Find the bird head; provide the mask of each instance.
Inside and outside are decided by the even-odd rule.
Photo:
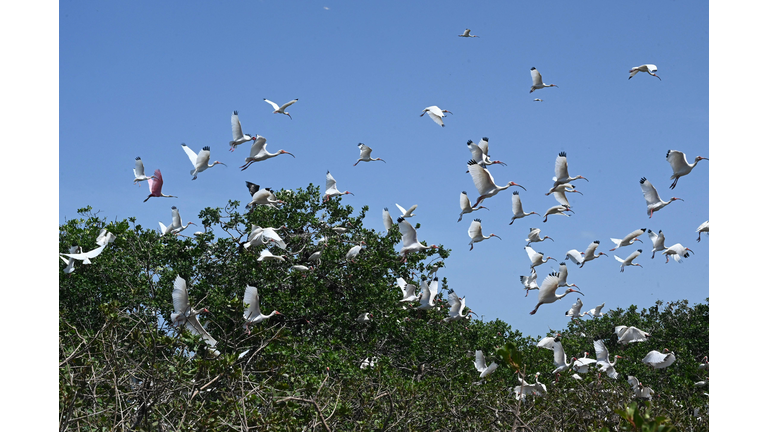
[[[700,156],[697,156],[695,159],[696,163],[697,162],[701,160],[709,160],[708,158]]]
[[[280,150],[279,153],[280,154],[288,154],[295,158],[295,156],[291,153],[284,150]]]
[[[520,187],[525,190],[527,191],[527,189],[523,187],[523,186],[512,181],[511,180],[508,184],[508,186],[516,186]]]
[[[213,165],[222,164],[222,165],[227,166],[227,165],[219,161],[214,161]]]
[[[669,202],[677,200],[684,201],[683,199],[675,197],[673,197],[669,200],[671,201]]]
[[[578,294],[584,295],[584,294],[577,290],[572,288],[570,288],[565,292],[569,293],[574,292],[580,293]]]

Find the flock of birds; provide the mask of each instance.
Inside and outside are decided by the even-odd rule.
[[[527,295],[532,290],[538,290],[537,304],[530,314],[535,314],[542,305],[556,302],[572,292],[583,294],[576,285],[567,283],[566,259],[581,267],[607,253],[596,251],[601,241],[595,240],[582,252],[576,249],[569,250],[558,272],[552,272],[538,285],[536,267],[555,258],[534,250],[531,244],[554,239],[541,233],[541,228],[530,228],[525,249],[530,261],[530,275],[519,276]],[[527,189],[514,181],[497,184],[488,167],[507,164],[489,157],[489,140],[486,136],[477,144],[470,140],[466,143],[471,156],[466,166],[479,195],[473,205],[466,191],[461,192],[459,222],[463,216],[488,207],[480,204],[512,186]],[[511,225],[517,220],[533,215],[542,216],[545,224],[549,217],[574,213],[567,195],[575,193],[583,195],[572,183],[578,180],[589,181],[582,175],[570,176],[566,152],[560,152],[555,159],[553,185],[545,195],[552,195],[557,203],[541,214],[533,211],[525,213],[519,192],[513,190]],[[539,347],[553,350],[556,376],[570,368],[576,371],[574,378],[594,367],[614,379],[618,377],[614,367],[618,355],[610,363],[604,341],[594,340],[595,358],[573,358],[568,363],[559,336],[541,340]],[[172,323],[202,337],[216,356],[216,342],[196,317],[207,309],[194,310],[189,300],[186,281],[177,275],[172,294],[174,312],[171,316]],[[259,135],[244,134],[237,110],[231,114],[232,139],[229,150],[233,153],[239,146],[250,142],[250,152],[240,170],[283,154],[294,155],[282,149],[274,153],[267,152],[267,139]],[[421,311],[441,308],[438,296],[440,289],[437,277],[422,276],[420,289],[399,276],[395,281],[402,294],[401,303],[415,304],[414,308]],[[664,233],[641,228],[633,231],[621,239],[611,238],[615,245],[611,251],[640,242],[642,234],[647,234],[653,245],[651,259],[658,252],[679,262],[693,251],[679,243],[666,248]],[[262,247],[257,261],[286,261],[286,255],[275,255],[267,248],[272,245],[285,250],[287,245],[277,232],[280,228],[265,228],[253,226],[243,248]],[[402,236],[402,246],[399,252],[404,263],[411,253],[434,249],[439,246],[422,244],[418,239],[416,229],[406,220],[415,216],[416,204],[407,209],[396,204],[401,214],[396,219],[398,229]],[[276,310],[265,316],[260,309],[258,288],[248,285],[243,294],[245,332],[249,333],[252,326],[281,313]],[[115,237],[104,229],[97,240],[98,248],[85,253],[76,245],[60,256],[67,265],[64,273],[72,273],[77,259],[88,265]],[[135,157],[134,184],[148,181],[150,192],[144,202],[154,197],[178,198],[163,193],[163,176],[158,168],[151,177],[146,175],[142,158]],[[698,156],[690,164],[682,151],[668,150],[666,159],[672,170],[670,189],[674,189],[680,178],[689,174],[704,157]],[[191,180],[210,168],[223,163],[211,160],[211,148],[207,145],[197,152],[184,144],[180,145],[192,164]],[[649,218],[680,197],[671,197],[667,202],[661,199],[656,189],[646,177],[639,180]],[[271,189],[246,182],[252,200],[245,206],[249,211],[260,205],[279,209],[283,201],[276,198]],[[466,305],[466,300],[449,289],[446,323],[470,318],[473,313]],[[167,226],[159,222],[161,235],[179,235],[194,222],[183,224],[177,206],[172,206],[172,222]],[[644,342],[650,335],[636,328],[620,326],[615,329],[620,343]],[[546,386],[539,381],[537,372],[535,383],[526,383],[522,377],[514,391],[517,397],[546,394]],[[675,361],[674,353],[651,351],[642,361],[655,368],[666,368]],[[481,219],[476,218],[469,224],[470,250],[483,241],[499,235],[483,235]],[[322,196],[324,202],[353,192],[340,190],[329,170],[326,174],[326,189]],[[587,315],[599,319],[604,303],[582,314],[580,298],[565,314],[575,320]],[[482,378],[489,376],[498,365],[494,362],[487,366],[482,350],[477,350],[474,365]],[[427,114],[438,125],[445,127],[444,118],[449,111],[433,105],[423,109],[421,115]],[[540,72],[532,66],[530,93],[557,85],[544,83]],[[628,267],[641,265],[635,262],[643,251],[638,249],[624,258],[614,255],[622,272]],[[354,164],[385,160],[371,157],[372,148],[359,142],[359,157]],[[633,376],[629,381],[638,397],[648,398],[654,393]],[[646,64],[630,69],[630,79],[641,71],[658,78],[656,65]],[[359,256],[366,242],[360,241],[350,248],[345,258],[351,264]],[[285,109],[299,101],[294,99],[282,105],[263,99],[274,109],[273,113],[291,116]],[[383,209],[384,228],[388,232],[395,225],[387,207]],[[375,318],[370,312],[362,312],[355,320],[364,325]],[[309,272],[313,267],[300,264],[290,266],[292,271]],[[360,368],[374,367],[378,357],[364,359]],[[321,250],[310,255],[309,265],[320,262]],[[708,220],[697,228],[700,242],[702,232],[709,232]],[[467,29],[460,37],[477,38]],[[333,227],[334,232],[345,233],[346,227]],[[558,288],[566,288],[562,294],[555,293]]]

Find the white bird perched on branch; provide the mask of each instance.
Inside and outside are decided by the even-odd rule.
[[[285,111],[286,108],[295,103],[298,101],[298,98],[290,101],[280,106],[273,102],[264,98],[264,101],[271,105],[274,109],[273,113],[277,113],[286,115],[290,117],[292,120],[292,118],[289,113]]]
[[[436,106],[430,106],[425,108],[420,116],[420,117],[427,113],[432,120],[443,128],[445,126],[442,119],[445,115],[444,113],[452,113],[447,110],[442,110]]]
[[[418,241],[416,231],[410,223],[401,217],[397,219],[399,230],[402,236],[402,241],[403,245],[400,251],[400,254],[403,258],[403,262],[405,262],[409,253],[425,251],[430,248],[437,249],[436,245],[425,246]]]
[[[586,313],[586,312],[581,313],[581,308],[583,307],[583,303],[580,298],[577,298],[577,301],[573,304],[569,310],[565,312],[565,315],[570,317],[573,319],[580,318],[587,314]]]
[[[513,186],[518,186],[525,190],[526,190],[523,186],[511,181],[507,184],[503,186],[498,186],[495,182],[489,171],[473,160],[469,160],[468,163],[468,170],[480,195],[474,207],[478,206],[484,199],[494,196],[499,192]]]
[[[672,364],[676,359],[674,352],[669,351],[667,348],[664,348],[663,353],[655,350],[650,351],[643,359],[642,362],[656,369],[666,368]]]
[[[415,214],[413,213],[418,206],[419,205],[414,205],[412,206],[407,210],[403,207],[396,203],[396,207],[400,210],[402,219],[403,218],[409,218],[415,216]]]
[[[615,255],[614,254],[615,259],[621,263],[620,272],[624,272],[624,268],[627,266],[638,266],[642,268],[641,264],[633,263],[633,260],[637,258],[642,253],[642,249],[638,249],[627,257],[626,259],[623,259]]]
[[[606,373],[611,379],[617,379],[619,375],[614,366],[617,360],[623,356],[617,355],[614,356],[614,361],[610,363],[609,356],[609,352],[603,340],[596,336],[593,343],[596,357],[596,363],[599,368],[600,366],[600,371]]]
[[[552,303],[564,297],[571,292],[577,292],[583,295],[581,292],[571,288],[567,289],[564,293],[560,295],[556,294],[556,290],[558,286],[558,274],[553,272],[546,277],[542,283],[539,289],[538,302],[534,310],[530,312],[531,315],[535,314],[541,305],[547,303]]]
[[[623,239],[619,239],[611,238],[611,241],[617,245],[609,251],[613,251],[623,246],[627,246],[632,244],[636,241],[643,242],[638,237],[648,230],[646,228],[642,228],[634,231],[625,236]]]
[[[651,337],[650,333],[641,330],[633,326],[626,327],[628,326],[615,326],[615,332],[618,337],[618,343],[625,345],[629,343],[636,342],[642,342],[647,340],[647,338]]]
[[[403,278],[399,277],[396,280],[396,282],[401,291],[403,295],[403,299],[399,302],[412,302],[418,300],[416,293],[417,286],[411,283],[407,283]]]
[[[419,300],[420,304],[416,309],[427,310],[434,308],[436,304],[437,295],[439,291],[439,284],[438,279],[436,276],[431,282],[427,284],[426,281],[423,281],[420,292],[419,296]]]
[[[367,312],[363,312],[365,313],[360,314],[356,319],[357,322],[363,324],[372,321],[373,317],[372,313]]]
[[[385,229],[387,232],[391,229],[393,225],[393,221],[387,207],[385,207],[382,212],[383,222]]]
[[[240,166],[241,172],[256,162],[262,161],[284,154],[288,154],[295,158],[293,154],[282,149],[274,153],[270,153],[266,150],[267,144],[267,139],[257,134],[251,147],[249,156],[245,158],[245,165]]]
[[[466,191],[462,191],[460,195],[460,205],[461,211],[460,216],[457,222],[460,222],[462,219],[464,214],[468,214],[480,209],[480,208],[487,209],[487,207],[481,206],[472,207]]]
[[[709,160],[708,158],[700,156],[696,156],[693,164],[688,164],[685,153],[675,150],[668,150],[666,158],[673,170],[673,174],[670,178],[673,182],[669,189],[674,189],[680,177],[688,175],[700,160]]]
[[[229,142],[230,147],[230,151],[234,151],[238,145],[243,144],[251,140],[255,141],[256,137],[243,133],[241,125],[238,114],[238,111],[233,111],[231,117],[232,141]]]
[[[472,159],[484,167],[490,165],[496,164],[500,164],[506,166],[507,164],[499,160],[494,161],[490,158],[488,153],[489,149],[489,139],[486,137],[484,137],[479,144],[475,144],[472,140],[468,140],[467,143],[468,148],[472,156]]]
[[[368,146],[362,143],[359,143],[358,146],[360,150],[360,155],[358,161],[352,166],[356,166],[360,161],[366,162],[375,161],[381,161],[386,163],[387,162],[380,158],[371,158],[372,149]]]
[[[187,222],[187,225],[182,225],[182,223],[179,211],[176,206],[172,206],[172,223],[166,227],[161,221],[159,223],[161,230],[161,235],[170,234],[178,234],[184,230],[190,225],[197,225],[192,222]]]
[[[544,84],[542,77],[539,71],[533,66],[530,71],[532,79],[532,86],[529,92],[530,93],[538,89],[542,89],[546,87],[558,87],[554,84]]]
[[[144,167],[143,162],[140,157],[136,157],[135,159],[134,176],[135,174],[134,184],[140,184],[141,181],[149,180],[153,176],[146,176]]]
[[[354,194],[348,191],[341,192],[337,189],[337,185],[336,181],[330,173],[330,171],[327,171],[326,178],[326,189],[325,193],[323,197],[323,202],[327,202],[330,198],[343,195],[349,194],[354,195]]]
[[[359,241],[361,242],[357,245],[351,248],[347,253],[345,257],[347,261],[349,261],[353,263],[355,262],[355,258],[358,256],[361,251],[362,247],[366,244],[365,241]]]
[[[470,33],[470,29],[467,29],[461,34],[457,36],[461,37],[465,37],[469,38],[470,37],[474,38],[475,37],[479,37],[476,35],[471,35]]]
[[[515,395],[515,399],[525,401],[526,396],[531,396],[536,394],[536,385],[527,383],[524,379],[518,378],[520,382],[520,385],[514,387],[513,392]]]
[[[530,276],[520,275],[520,279],[526,291],[526,298],[528,295],[530,290],[538,290],[539,288],[537,281],[537,274],[534,267],[533,269],[532,267]]]
[[[530,228],[530,230],[528,236],[525,240],[528,241],[527,247],[528,246],[533,242],[540,242],[546,239],[551,239],[549,240],[554,241],[551,237],[547,236],[541,237],[540,235],[540,231],[542,231],[538,228]]]
[[[656,65],[650,64],[645,64],[640,66],[631,68],[629,72],[630,73],[629,80],[639,72],[645,72],[660,79],[662,79],[654,73],[658,70],[657,69]]]
[[[641,187],[647,206],[647,213],[650,219],[655,211],[657,212],[672,202],[678,200],[683,201],[681,198],[673,197],[668,201],[661,200],[655,187],[644,176],[640,181]]]
[[[550,189],[550,193],[554,192],[557,187],[564,184],[569,184],[573,181],[579,179],[583,179],[589,181],[584,177],[580,175],[575,177],[571,177],[568,172],[568,164],[567,159],[566,152],[560,152],[556,158],[555,167],[555,175],[553,178],[554,183],[552,189]]]
[[[599,318],[606,314],[601,312],[602,308],[606,305],[604,301],[603,303],[588,311],[585,313],[595,318]]]
[[[654,257],[656,251],[662,251],[666,249],[664,244],[665,240],[665,237],[661,230],[659,230],[658,234],[649,229],[647,233],[652,242],[653,246],[652,253],[652,260]]]
[[[698,235],[697,242],[700,242],[702,232],[706,232],[709,236],[709,221],[707,220],[698,227],[696,231],[697,231]]]
[[[489,238],[494,237],[501,239],[498,235],[492,233],[487,236],[482,235],[481,219],[475,219],[470,225],[468,230],[468,234],[470,238],[470,251],[473,250],[474,244],[482,241]]]
[[[196,179],[198,174],[218,164],[226,166],[226,164],[218,161],[214,161],[213,164],[209,164],[210,156],[210,146],[204,146],[201,151],[197,153],[190,149],[186,144],[182,143],[181,146],[189,158],[194,168],[189,172],[193,176],[192,180]]]
[[[544,254],[536,251],[532,248],[526,245],[525,250],[528,255],[531,262],[531,269],[548,261],[551,259],[554,260],[555,258],[547,256],[544,260]]]
[[[685,247],[679,243],[671,246],[665,249],[662,254],[666,256],[666,263],[670,262],[669,261],[669,257],[672,256],[677,262],[681,262],[682,257],[687,258],[689,257],[689,252],[693,254],[693,251],[686,247]]]
[[[250,334],[250,326],[257,324],[275,315],[280,315],[281,313],[274,309],[270,314],[266,315],[263,314],[260,309],[260,297],[257,288],[254,286],[247,285],[244,294],[243,301],[243,305],[245,309],[243,316],[245,320],[244,328],[245,328],[248,334]]]
[[[547,222],[547,219],[549,215],[563,215],[569,217],[571,216],[565,213],[566,212],[571,211],[569,212],[575,213],[570,208],[562,205],[558,205],[550,208],[545,212],[543,223]]]
[[[534,214],[538,215],[538,213],[532,211],[528,213],[524,212],[521,201],[518,191],[513,191],[512,200],[512,204],[513,212],[512,219],[509,225],[513,224],[514,220],[519,219]]]
[[[462,319],[467,319],[468,315],[473,312],[466,308],[466,300],[465,297],[459,298],[457,294],[451,288],[448,292],[448,300],[450,307],[449,312],[449,316],[443,319],[443,322],[449,322],[456,321]],[[465,309],[468,310],[462,314]]]
[[[482,350],[476,350],[475,354],[475,358],[474,365],[477,371],[480,372],[480,378],[484,378],[494,372],[498,366],[498,365],[495,361],[490,364],[486,366],[486,360]]]
[[[205,308],[198,310],[193,309],[189,301],[186,280],[177,275],[172,293],[172,298],[175,312],[171,314],[171,321],[175,326],[183,325],[190,333],[201,336],[208,345],[215,356],[220,354],[217,350],[213,349],[218,342],[211,336],[200,323],[196,316],[203,312],[210,312]]]

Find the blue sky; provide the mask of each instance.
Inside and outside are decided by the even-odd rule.
[[[709,217],[709,162],[703,161],[670,192],[670,168],[664,157],[668,148],[711,158],[709,141],[741,143],[751,138],[745,131],[722,127],[730,121],[761,121],[751,113],[736,118],[728,109],[747,96],[731,96],[718,87],[721,106],[710,106],[710,83],[731,81],[727,67],[711,68],[710,48],[718,54],[718,65],[745,65],[740,45],[722,42],[729,32],[753,41],[748,17],[732,18],[719,12],[719,39],[709,33],[709,11],[699,2],[615,2],[593,6],[560,2],[471,4],[453,1],[402,5],[331,2],[244,2],[220,4],[169,2],[159,4],[68,2],[59,5],[58,40],[58,110],[45,106],[37,111],[58,114],[58,174],[58,223],[76,216],[76,209],[90,204],[109,220],[134,217],[146,228],[169,222],[171,204],[179,207],[183,220],[198,222],[197,213],[206,206],[223,206],[228,199],[248,200],[244,179],[277,189],[323,185],[326,170],[355,195],[341,198],[347,205],[371,207],[365,225],[382,231],[381,208],[418,204],[419,239],[453,249],[440,274],[484,320],[499,318],[533,337],[568,324],[564,313],[577,298],[572,294],[530,316],[537,293],[525,297],[518,276],[528,274],[529,262],[523,249],[528,228],[536,226],[556,240],[533,246],[556,259],[539,267],[540,281],[572,248],[583,250],[592,240],[601,239],[601,251],[610,254],[579,269],[570,264],[569,281],[581,286],[585,310],[605,301],[607,309],[682,299],[701,303],[709,294],[709,236],[696,243],[696,227]],[[484,202],[492,210],[467,215],[457,224],[459,192],[466,190],[473,201],[478,195],[466,170],[466,141],[490,137],[491,156],[509,165],[489,167],[498,183],[514,180],[528,189],[520,192],[525,210],[542,213],[556,202],[543,194],[551,187],[555,157],[566,150],[571,174],[589,178],[575,184],[584,194],[570,197],[575,213],[571,218],[552,216],[546,224],[535,215],[510,224],[512,191],[504,191]],[[650,241],[644,235],[639,267],[620,273],[608,240],[642,227],[666,232],[668,245],[680,242],[696,252],[682,264],[650,258]],[[238,110],[245,132],[266,136],[271,152],[282,148],[295,154],[257,163],[243,173],[237,168],[249,152],[245,146],[228,153],[231,110]],[[141,156],[149,172],[161,168],[165,181],[164,192],[181,198],[144,200],[148,185],[133,186],[133,158]],[[192,183],[182,141],[194,149],[212,146],[212,157],[229,165],[208,170]],[[641,176],[653,181],[663,198],[683,197],[648,220],[639,183]],[[474,215],[482,218],[484,231],[503,237],[479,243],[469,252],[467,229]],[[452,111],[442,129],[420,112],[430,104]],[[353,168],[361,141],[388,163],[362,163]],[[300,98],[289,110],[294,119],[272,114],[263,97],[280,103]],[[642,73],[627,81],[629,68],[646,63],[656,63],[662,81]],[[541,71],[545,82],[559,85],[529,94],[531,66]],[[457,38],[466,27],[479,38]],[[627,246],[616,251],[622,258],[636,248]],[[720,151],[721,161],[735,155]]]

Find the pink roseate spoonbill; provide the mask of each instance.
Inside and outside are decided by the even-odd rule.
[[[419,296],[419,300],[420,304],[416,309],[425,310],[433,309],[436,305],[437,297],[439,290],[439,285],[438,278],[436,277],[428,284],[422,283],[421,291]]]
[[[66,258],[60,255],[60,257],[67,265],[64,270],[64,274],[71,274],[74,270],[74,265],[77,259],[73,258]],[[78,246],[72,246],[69,250],[69,254],[75,254],[82,253],[82,249]]]
[[[363,324],[372,321],[373,317],[372,313],[367,312],[363,312],[365,313],[360,314],[356,319],[357,322]]]
[[[613,251],[623,246],[627,246],[632,244],[636,241],[643,242],[638,237],[646,232],[647,228],[643,228],[634,231],[625,236],[623,239],[619,239],[611,238],[611,241],[617,245],[613,248],[608,251]]]
[[[690,173],[700,160],[709,160],[708,158],[700,156],[696,156],[693,164],[688,164],[685,153],[675,150],[668,150],[666,157],[666,159],[669,163],[673,171],[673,174],[670,178],[673,182],[669,189],[674,189],[680,177],[684,176]]]
[[[528,242],[527,246],[530,246],[530,243],[536,242],[540,242],[546,239],[551,239],[549,240],[554,241],[551,237],[547,236],[541,237],[540,235],[540,231],[542,231],[538,228],[530,228],[529,234],[527,238],[525,240]]]
[[[397,208],[399,209],[401,213],[401,217],[405,218],[409,218],[415,216],[415,214],[413,213],[418,206],[419,205],[414,205],[412,206],[407,210],[403,207],[396,203]]]
[[[532,86],[529,93],[531,93],[536,90],[545,88],[546,87],[559,87],[554,84],[544,84],[542,77],[539,71],[533,66],[530,71],[532,79]]]
[[[466,191],[462,191],[460,195],[460,205],[461,211],[460,216],[457,222],[460,222],[462,219],[464,214],[468,214],[478,210],[482,208],[484,209],[488,209],[487,207],[481,206],[472,207]]]
[[[572,357],[572,361],[573,360],[571,369],[576,372],[580,374],[587,373],[592,365],[596,364],[596,360],[588,357],[589,353],[584,351],[584,356],[581,358]]]
[[[402,241],[403,245],[400,251],[400,254],[403,258],[403,262],[405,262],[409,253],[424,251],[431,248],[435,249],[439,248],[436,245],[426,246],[422,244],[418,241],[416,231],[410,223],[401,217],[397,219],[399,230],[402,236]]]
[[[406,282],[403,278],[399,277],[395,280],[402,293],[403,297],[399,302],[411,302],[415,301],[419,298],[416,293],[417,286],[413,284]]]
[[[257,134],[256,138],[251,146],[250,155],[245,160],[245,164],[240,167],[241,171],[246,169],[255,162],[263,161],[283,154],[288,154],[295,158],[293,154],[282,149],[274,153],[269,153],[266,149],[267,143],[265,138]]]
[[[573,287],[580,288],[576,285],[567,283],[568,270],[565,262],[561,262],[559,265],[559,276],[558,287]]]
[[[526,190],[523,186],[511,181],[507,184],[503,186],[498,186],[494,181],[493,177],[487,169],[483,167],[473,160],[468,160],[468,170],[480,195],[473,207],[477,207],[484,199],[494,196],[499,192],[513,186],[518,186],[525,190]]]
[[[644,176],[640,181],[641,188],[647,205],[647,213],[650,219],[655,211],[657,212],[672,202],[678,200],[683,201],[681,198],[673,197],[668,201],[661,200],[655,187]]]
[[[664,244],[665,240],[665,236],[661,230],[659,230],[658,234],[649,229],[647,233],[652,242],[653,246],[652,253],[652,260],[654,257],[656,251],[664,251],[666,248]]]
[[[421,117],[426,113],[436,123],[442,127],[445,126],[442,119],[445,115],[444,113],[452,113],[447,110],[443,110],[436,106],[429,106],[422,111]]]
[[[506,166],[507,164],[501,161],[497,160],[495,161],[491,160],[488,154],[488,146],[489,142],[487,137],[484,137],[479,144],[475,144],[472,140],[468,140],[467,143],[468,148],[472,156],[472,159],[484,167],[490,165],[496,164],[500,164]]]
[[[526,245],[525,250],[529,257],[532,263],[530,267],[531,269],[548,261],[551,259],[554,260],[555,258],[547,256],[544,260],[544,254],[536,251],[532,248]]]
[[[355,262],[355,258],[360,254],[362,247],[366,244],[364,241],[360,241],[359,244],[351,248],[347,253],[345,257],[347,261],[349,261],[353,263]]]
[[[666,256],[666,263],[670,262],[669,261],[669,257],[672,256],[677,262],[681,262],[682,258],[689,258],[689,253],[693,253],[693,251],[686,247],[678,243],[665,249],[662,254]]]
[[[530,290],[538,290],[539,288],[537,281],[537,274],[534,268],[532,268],[530,276],[520,275],[520,279],[526,291],[526,298],[528,295]]]
[[[377,158],[371,158],[372,149],[368,146],[362,143],[359,143],[358,146],[360,150],[360,156],[356,163],[352,166],[356,166],[360,162],[381,161],[387,163],[383,159]]]
[[[189,301],[187,285],[186,280],[177,275],[172,293],[172,298],[174,307],[174,311],[171,315],[171,322],[177,326],[183,325],[190,333],[201,336],[205,342],[209,345],[212,352],[217,356],[220,354],[217,350],[213,349],[218,342],[211,336],[200,323],[197,317],[201,312],[210,312],[205,308],[198,310],[193,309]]]
[[[588,311],[585,313],[595,318],[599,318],[606,314],[601,312],[602,308],[606,305],[604,301],[603,303]]]
[[[558,300],[573,292],[577,292],[583,295],[581,292],[572,288],[567,289],[563,294],[556,294],[556,290],[558,287],[559,276],[554,272],[546,276],[539,289],[538,302],[534,310],[530,312],[531,315],[535,314],[540,306],[544,304],[553,303]]]
[[[383,221],[385,229],[387,232],[391,229],[393,225],[393,221],[390,214],[389,213],[388,208],[385,207],[382,213]]]
[[[481,221],[480,219],[475,219],[470,225],[468,230],[468,234],[471,240],[469,244],[471,246],[469,251],[473,250],[474,244],[482,241],[489,238],[494,237],[501,239],[498,235],[492,233],[488,236],[484,236],[482,232]]]
[[[627,257],[626,260],[614,255],[615,259],[621,263],[620,272],[624,272],[624,268],[628,266],[638,266],[642,268],[641,264],[633,263],[633,260],[637,258],[642,253],[642,249],[638,249]]]
[[[467,29],[461,34],[457,36],[462,37],[470,38],[479,37],[476,35],[471,35],[470,33],[470,29]]]
[[[287,115],[288,117],[292,119],[292,118],[289,113],[285,111],[286,108],[295,103],[298,101],[298,98],[290,101],[280,106],[273,102],[264,98],[264,101],[271,105],[274,109],[273,113],[277,113]]]
[[[709,236],[709,221],[707,220],[698,227],[696,231],[697,231],[698,235],[697,242],[700,242],[701,238],[701,232],[706,232]]]
[[[336,181],[331,174],[330,171],[327,171],[326,178],[326,189],[325,193],[323,197],[323,202],[327,202],[331,198],[343,195],[348,194],[355,195],[348,191],[341,192],[337,189],[337,185]]]
[[[153,176],[146,176],[144,167],[143,162],[140,157],[136,157],[135,159],[134,176],[135,174],[134,184],[138,184],[140,186],[140,182],[149,180]]]
[[[161,235],[170,234],[178,234],[186,229],[190,225],[197,225],[192,222],[187,222],[187,225],[182,225],[181,217],[180,216],[179,211],[176,206],[172,206],[172,221],[170,225],[166,227],[161,221],[159,223],[161,230]]]
[[[655,350],[650,351],[643,359],[642,362],[656,369],[666,368],[676,361],[675,353],[670,351],[666,348],[664,348],[663,353]]]
[[[559,185],[566,184],[578,179],[583,179],[587,181],[589,180],[584,177],[580,175],[575,177],[571,177],[568,172],[568,164],[567,159],[566,152],[560,152],[556,158],[555,167],[555,177],[553,177],[554,184],[552,189],[550,189],[550,193],[555,191],[555,190]],[[569,187],[573,189],[573,186]]]
[[[183,142],[181,145],[194,167],[189,173],[193,176],[192,180],[196,179],[198,174],[218,164],[226,166],[226,164],[218,161],[214,161],[213,164],[209,164],[210,156],[210,146],[204,146],[200,152],[196,153],[185,144]]]
[[[583,303],[580,298],[577,298],[577,301],[573,304],[569,310],[565,312],[565,315],[571,317],[571,319],[582,318],[587,312],[581,312],[582,306],[583,308]]]
[[[484,378],[494,372],[499,365],[494,361],[490,365],[486,365],[486,360],[482,350],[476,350],[475,355],[475,359],[474,364],[477,371],[480,372],[480,378]]]
[[[657,69],[656,65],[650,64],[645,64],[640,66],[631,68],[629,72],[630,73],[629,80],[639,72],[645,72],[660,79],[662,79],[654,73],[658,70]]]
[[[626,327],[628,326],[615,326],[615,332],[618,337],[618,343],[625,345],[629,343],[636,342],[642,342],[646,340],[651,337],[650,333],[641,330],[633,326]]]
[[[463,319],[469,319],[468,316],[472,311],[466,308],[466,301],[465,297],[461,298],[460,299],[453,289],[448,290],[448,300],[450,307],[449,312],[449,316],[443,319],[443,322],[451,322]],[[466,311],[463,314],[462,311]]]
[[[564,212],[566,212],[571,211],[569,212],[575,213],[570,208],[562,205],[555,205],[557,206],[550,207],[545,213],[543,222],[547,222],[547,219],[549,215],[563,215],[569,217],[571,216]]]
[[[514,220],[523,218],[524,217],[535,214],[538,215],[538,213],[532,211],[527,213],[523,211],[521,200],[519,196],[519,191],[513,191],[512,200],[513,214],[512,219],[509,225],[513,224]]]
[[[565,353],[561,342],[558,336],[554,341],[554,364],[557,366],[555,370],[552,371],[553,374],[557,374],[556,380],[560,379],[559,378],[560,372],[563,372],[570,368],[573,362],[572,358],[570,362],[566,362],[567,357]]]
[[[243,316],[245,320],[244,328],[249,335],[251,326],[262,322],[270,318],[275,315],[282,315],[277,310],[273,310],[270,314],[266,315],[261,312],[260,307],[260,298],[257,287],[249,285],[247,285],[245,289],[243,300],[244,312]]]
[[[260,251],[260,255],[257,259],[257,261],[277,261],[284,262],[285,260],[285,255],[275,255],[271,253],[271,251],[265,248]]]
[[[149,185],[150,193],[144,201],[145,202],[152,197],[175,197],[177,196],[166,195],[162,193],[163,180],[162,175],[159,169],[156,169],[153,176],[147,180]]]
[[[549,192],[544,195],[554,194],[553,195],[557,202],[566,207],[570,207],[571,206],[565,193],[578,193],[584,195],[579,191],[578,191],[569,183],[565,183],[557,186],[558,187],[551,188]]]
[[[249,141],[255,141],[257,137],[242,133],[242,129],[238,114],[238,111],[233,111],[231,118],[231,124],[233,140],[229,142],[230,147],[230,151],[234,151],[237,146],[245,143]]]
[[[593,343],[596,357],[596,364],[600,369],[601,373],[606,373],[611,379],[617,379],[619,375],[614,367],[618,359],[623,357],[615,354],[613,362],[610,362],[609,357],[609,352],[603,340],[596,336]]]

